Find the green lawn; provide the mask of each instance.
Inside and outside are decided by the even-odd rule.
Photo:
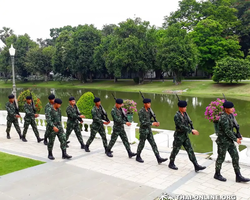
[[[114,91],[135,92],[141,91],[147,93],[157,93],[159,94],[170,93],[177,90],[188,90],[184,94],[190,96],[217,96],[224,92],[228,98],[230,97],[247,100],[250,100],[250,81],[246,81],[236,84],[229,84],[223,83],[217,84],[212,81],[204,81],[206,80],[198,81],[184,81],[179,85],[174,85],[172,81],[168,81],[162,82],[160,81],[146,82],[143,84],[139,85],[135,83],[131,80],[120,80],[116,83],[113,82],[113,80],[94,80],[94,83],[80,83],[79,81],[63,82],[61,85],[58,81],[42,82],[38,82],[34,83],[30,82],[25,83],[17,82],[17,87],[24,87],[29,88],[36,87],[59,88],[67,88],[76,89],[81,88],[94,89],[98,89]],[[12,87],[12,83],[10,81],[6,84],[2,81],[0,81],[0,87],[4,88],[8,88]]]
[[[20,170],[34,166],[45,163],[40,161],[39,161],[13,155],[1,152],[0,153],[0,176],[3,175]]]

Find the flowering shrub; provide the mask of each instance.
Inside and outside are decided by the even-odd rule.
[[[127,100],[129,99],[125,100],[124,99],[123,105],[124,103],[123,107],[123,111],[124,110],[126,114],[130,114],[135,113],[137,112],[137,108],[136,107],[137,103],[132,100]]]
[[[19,96],[18,95],[17,103],[18,101],[19,110],[20,112],[24,112],[24,105],[26,102],[26,97],[29,96],[30,96],[30,90],[26,90],[22,92],[21,92]],[[42,109],[42,103],[40,99],[38,98],[37,97],[33,92],[31,92],[34,103],[35,109],[36,107],[36,112],[39,113],[40,113],[41,109]]]
[[[219,97],[216,101],[212,101],[206,108],[205,114],[205,118],[209,120],[211,122],[217,123],[220,118],[221,115],[223,111],[223,103],[226,101],[223,99],[219,99]],[[235,113],[235,109],[233,107],[233,115],[236,116],[237,116],[237,113]]]

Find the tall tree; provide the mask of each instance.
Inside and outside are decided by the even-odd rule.
[[[6,39],[12,35],[14,34],[14,32],[11,28],[5,27],[3,27],[1,31],[0,29],[0,39],[6,46]]]
[[[157,56],[158,61],[161,65],[165,71],[171,71],[175,74],[177,82],[181,82],[182,77],[183,73],[189,72],[194,70],[197,65],[198,61],[198,51],[196,46],[193,42],[192,39],[185,29],[181,29],[182,25],[179,23],[169,26],[167,30],[163,30],[158,33],[162,35],[159,38],[159,44]]]

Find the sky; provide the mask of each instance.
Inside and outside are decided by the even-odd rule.
[[[0,9],[0,29],[5,26],[13,29],[15,34],[20,35],[27,33],[35,42],[37,38],[44,38],[42,39],[50,38],[50,28],[59,28],[67,25],[76,26],[80,24],[92,24],[100,30],[104,24],[116,24],[129,18],[139,17],[143,20],[149,21],[151,25],[162,26],[164,16],[168,15],[172,12],[177,10],[179,0],[128,0],[124,1],[118,0],[73,0],[69,1],[63,0],[1,0]]]

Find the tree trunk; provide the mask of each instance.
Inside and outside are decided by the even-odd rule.
[[[160,69],[156,70],[155,71],[156,75],[156,79],[161,79],[162,70]]]
[[[93,81],[92,77],[92,73],[90,71],[90,80],[91,84]]]
[[[48,75],[46,74],[44,74],[44,81],[47,82],[48,80]]]
[[[117,82],[117,78],[115,76],[114,78],[114,82]]]

